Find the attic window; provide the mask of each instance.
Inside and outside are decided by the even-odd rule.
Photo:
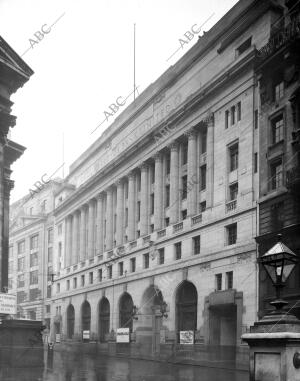
[[[252,37],[250,37],[240,45],[236,50],[236,56],[240,56],[243,53],[248,49],[251,47]]]

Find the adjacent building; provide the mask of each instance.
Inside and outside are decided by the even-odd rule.
[[[53,218],[54,202],[54,195],[61,185],[60,179],[57,179],[45,184],[43,188],[25,197],[11,205],[10,231],[9,248],[9,273],[8,277],[9,287],[9,292],[17,295],[17,318],[43,321],[50,328],[51,300],[51,289],[53,276],[54,216]]]
[[[262,255],[274,245],[277,239],[277,234],[282,234],[283,241],[296,253],[300,256],[300,170],[299,166],[300,128],[300,8],[298,1],[279,1],[270,16],[272,25],[270,37],[264,46],[259,50],[256,65],[256,73],[259,89],[260,105],[255,111],[255,126],[259,131],[259,157],[255,159],[258,164],[260,176],[259,205],[259,234],[257,238],[259,245],[259,255]],[[283,297],[290,302],[288,309],[292,309],[295,315],[300,319],[300,307],[299,303],[300,291],[300,268],[298,264],[288,280],[287,286],[283,290]],[[265,271],[261,267],[259,276],[260,282],[259,301],[259,317],[263,316],[270,307],[269,303],[274,297],[274,289]]]

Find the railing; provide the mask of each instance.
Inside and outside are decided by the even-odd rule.
[[[120,255],[121,254],[125,253],[125,247],[123,246],[121,246],[116,249],[116,253]]]
[[[173,233],[177,232],[183,229],[183,222],[180,222],[174,225],[173,226]]]
[[[202,222],[202,214],[198,214],[200,215],[195,215],[197,216],[192,217],[192,225],[198,224],[198,223]]]
[[[93,264],[94,262],[94,258],[90,258],[92,259],[89,259],[89,264]]]
[[[74,265],[73,267],[73,271],[77,270],[78,266],[79,265]]]
[[[165,236],[166,234],[166,229],[163,229],[157,232],[157,237],[160,238]]]
[[[134,241],[130,243],[130,248],[135,248],[137,246],[137,242],[135,241]]]
[[[72,269],[68,268],[66,270],[67,273],[70,273],[70,270]]]
[[[83,261],[80,263],[80,267],[83,268],[85,265],[85,261]]]
[[[236,209],[237,205],[237,200],[233,200],[226,203],[226,212],[229,212]]]
[[[151,237],[149,234],[147,237],[146,235],[143,239],[143,243],[146,243],[150,241],[150,237]]]
[[[107,253],[107,258],[111,258],[113,255],[113,251],[112,250]]]

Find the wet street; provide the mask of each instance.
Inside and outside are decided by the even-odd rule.
[[[10,369],[1,367],[0,372],[0,380],[3,381],[248,381],[248,372],[195,366],[189,365],[177,365],[159,362],[139,360],[132,360],[121,358],[103,357],[97,359],[90,355],[84,355],[76,356],[63,352],[62,353],[56,352],[53,358],[46,358],[44,368],[19,368]]]

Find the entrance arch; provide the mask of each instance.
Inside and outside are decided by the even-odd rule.
[[[107,298],[105,297],[104,297],[100,300],[99,305],[99,319],[98,324],[99,340],[102,342],[106,341],[105,340],[105,335],[109,333],[110,323],[110,304]]]
[[[176,324],[177,332],[182,331],[187,331],[189,330],[196,331],[197,327],[197,303],[198,297],[196,288],[193,283],[188,281],[184,281],[177,290],[176,297]]]
[[[72,339],[74,334],[75,314],[75,310],[73,305],[71,304],[70,304],[67,309],[67,337],[70,339]]]
[[[85,301],[82,305],[81,311],[82,323],[82,331],[86,330],[89,331],[90,331],[91,315],[91,309],[90,305],[88,301]]]
[[[125,328],[129,328],[130,332],[132,332],[133,326],[133,301],[131,295],[126,292],[121,296],[119,304],[119,327]]]

